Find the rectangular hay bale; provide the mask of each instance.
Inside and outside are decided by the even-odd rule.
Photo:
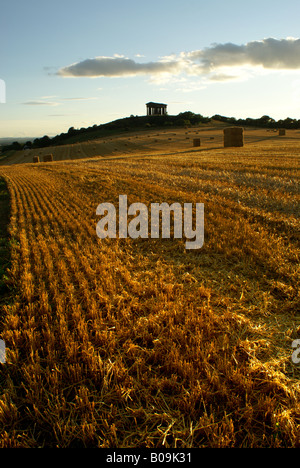
[[[43,161],[45,162],[49,162],[53,161],[53,155],[51,154],[47,154],[49,155],[44,155],[43,157]]]
[[[244,129],[241,127],[229,127],[224,129],[224,147],[243,147],[244,145]]]

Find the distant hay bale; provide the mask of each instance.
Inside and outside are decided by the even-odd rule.
[[[48,155],[44,155],[43,158],[43,162],[49,162],[53,161],[53,155],[51,154],[46,154]]]
[[[33,159],[33,163],[39,163],[40,161],[39,156],[34,156]]]
[[[224,129],[224,147],[243,147],[244,145],[244,129],[241,127],[229,127]]]
[[[196,138],[198,139],[193,139],[193,146],[195,147],[199,147],[201,146],[201,142],[200,138]]]
[[[284,129],[279,129],[279,136],[285,136],[286,134],[286,130]]]

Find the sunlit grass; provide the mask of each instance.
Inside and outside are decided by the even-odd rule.
[[[294,144],[292,150],[279,145],[186,153],[137,159],[127,159],[1,167],[1,174],[7,182],[11,199],[11,221],[8,231],[13,238],[8,283],[18,290],[13,302],[2,308],[3,324],[2,336],[7,346],[7,364],[1,368],[3,394],[0,401],[1,447],[298,447],[300,433],[299,368],[291,362],[291,342],[299,336],[300,291],[299,272],[299,163],[300,145]],[[96,234],[96,206],[102,202],[118,203],[119,194],[127,194],[129,202],[205,203],[205,245],[200,251],[186,251],[184,239],[147,240],[111,239],[100,241]]]

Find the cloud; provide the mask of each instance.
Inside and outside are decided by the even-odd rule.
[[[177,73],[179,65],[177,61],[167,62],[162,61],[143,63],[138,63],[131,59],[117,56],[113,57],[97,57],[93,59],[89,59],[64,67],[57,72],[58,76],[69,77],[110,77],[131,76],[164,73]]]
[[[61,98],[61,100],[66,101],[83,101],[96,100],[99,98],[95,97],[71,97],[67,98]]]
[[[187,58],[193,62],[199,63],[201,73],[207,73],[215,69],[222,67],[233,67],[246,65],[255,66],[261,66],[266,69],[279,70],[287,69],[294,70],[300,68],[300,39],[289,38],[280,40],[272,38],[268,38],[260,41],[253,41],[243,45],[237,45],[232,43],[220,44],[215,44],[211,47],[188,53]]]
[[[59,104],[55,102],[51,102],[40,100],[34,100],[32,101],[28,101],[23,103],[24,105],[35,106],[55,106],[59,105]]]
[[[43,96],[41,98],[25,102],[23,102],[23,105],[32,106],[59,106],[64,101],[85,101],[96,100],[99,98],[95,97],[69,97],[61,98],[57,96]],[[58,98],[55,100],[59,102],[49,101],[49,99],[53,99],[53,98]]]
[[[209,77],[210,80],[213,81],[219,82],[224,81],[234,80],[238,78],[238,76],[234,75],[230,75],[223,73],[219,73],[221,74],[215,74]]]
[[[160,84],[181,76],[198,76],[214,82],[228,81],[240,78],[242,69],[245,78],[245,68],[252,69],[259,67],[266,70],[300,70],[300,39],[290,37],[285,39],[268,38],[258,41],[254,41],[241,45],[231,43],[213,44],[209,47],[189,52],[183,52],[162,57],[155,61],[142,63],[116,54],[112,57],[101,56],[81,61],[64,67],[57,71],[56,75],[63,77],[120,77],[146,75],[150,76],[152,81]],[[138,53],[135,57],[140,57]]]

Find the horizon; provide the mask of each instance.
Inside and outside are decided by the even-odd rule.
[[[59,134],[47,135],[47,134],[36,136],[29,135],[20,137],[0,137],[0,146],[3,146],[4,141],[6,144],[16,142],[26,143],[26,140],[33,142],[36,139],[40,139],[46,136],[50,138],[50,139],[55,138],[62,134],[67,134],[69,129],[65,132],[60,132]],[[127,117],[120,118],[109,122],[105,122],[98,125],[99,127],[104,126],[108,124],[124,120],[129,119],[133,116],[125,116]],[[219,114],[215,114],[214,116],[201,116],[207,118],[212,122],[214,117],[218,115],[224,119],[231,119],[235,117],[229,116],[223,116]],[[265,114],[257,119],[251,119],[254,120],[259,120],[261,117],[266,116],[270,118],[271,120],[275,120],[275,124],[279,123],[279,120],[277,121],[267,114]],[[74,128],[75,131],[88,130],[89,127],[76,128],[72,126],[69,128]],[[146,115],[136,115],[135,118],[140,118],[147,117]],[[177,117],[177,115],[172,115],[167,113],[166,116]],[[247,118],[243,119],[236,119],[237,124],[241,120],[246,120]],[[203,124],[203,122],[200,124],[196,124],[196,127]],[[189,111],[184,111],[183,113],[191,112]],[[151,129],[155,132],[155,127]],[[244,122],[243,125],[245,127],[247,126]],[[191,124],[191,128],[195,125]],[[265,123],[262,127],[266,127]],[[242,123],[238,124],[242,126]],[[250,127],[254,126],[250,124]],[[286,120],[285,118],[281,120]],[[300,123],[300,119],[298,119]],[[197,115],[196,113],[193,114]],[[231,124],[234,125],[234,123]]]
[[[62,4],[55,0],[50,4],[28,0],[25,4],[14,0],[3,5],[3,16],[6,20],[1,29],[2,41],[6,46],[2,54],[0,101],[0,138],[37,138],[47,135],[51,137],[68,131],[70,127],[83,128],[106,123],[132,115],[146,116],[146,103],[150,101],[168,103],[168,114],[173,115],[188,111],[210,117],[218,114],[238,119],[259,118],[266,113],[276,120],[290,118],[300,120],[300,42],[298,30],[299,2],[292,0],[286,9],[278,2],[268,0],[241,5],[235,0],[230,0],[225,4],[219,0],[213,0],[207,4],[203,1],[189,0],[183,4],[177,0],[153,1],[151,5],[133,0],[126,3],[114,0],[108,4],[94,0],[87,0],[84,5],[78,1],[65,0]]]

